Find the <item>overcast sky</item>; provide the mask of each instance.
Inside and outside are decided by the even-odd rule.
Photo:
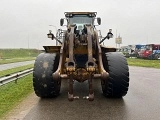
[[[53,25],[57,27],[57,29],[60,28],[67,29],[64,27],[60,27],[60,18],[64,18],[64,12],[73,11],[88,11],[93,12],[91,11],[97,12],[97,17],[101,17],[102,21],[101,26],[96,27],[102,31],[102,35],[105,36],[108,31],[108,29],[112,28],[114,36],[114,38],[105,41],[105,45],[110,46],[115,46],[115,41],[116,33],[122,37],[122,42],[124,43],[120,46],[131,44],[139,44],[160,43],[160,0],[0,0],[0,48],[39,48],[41,49],[43,45],[53,45],[56,43],[47,38],[48,29],[49,31],[51,28],[54,34],[56,28],[48,25]]]

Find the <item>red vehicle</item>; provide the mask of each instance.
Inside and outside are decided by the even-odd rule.
[[[154,55],[152,54],[154,54],[156,50],[160,50],[160,44],[147,44],[144,48],[143,47],[139,53],[139,57],[141,58],[148,59],[154,59]]]

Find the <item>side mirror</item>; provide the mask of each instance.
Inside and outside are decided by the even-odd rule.
[[[50,29],[48,35],[47,33],[48,38],[51,38],[53,40],[55,38],[54,34],[50,33],[52,32]]]
[[[64,22],[64,19],[60,19],[60,26],[63,26]]]
[[[97,20],[97,22],[100,26],[101,24],[101,18],[98,17]]]

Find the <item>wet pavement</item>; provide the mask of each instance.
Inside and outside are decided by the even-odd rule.
[[[4,64],[0,65],[0,71],[1,71],[13,68],[22,66],[30,64],[33,64],[35,60],[31,60],[33,61],[29,61],[19,62],[14,63]]]
[[[54,99],[41,99],[35,96],[35,100],[38,103],[34,104],[28,113],[24,115],[24,120],[159,120],[160,118],[160,69],[147,68],[139,67],[129,67],[130,69],[130,85],[129,90],[127,95],[121,99],[113,99],[105,98],[102,94],[100,80],[96,80],[92,83],[94,84],[95,100],[91,102],[90,102],[81,98],[86,95],[88,91],[87,82],[81,83],[75,82],[74,86],[75,94],[80,96],[80,100],[74,100],[73,102],[69,102],[67,99],[67,94],[68,88],[67,81],[63,80],[62,83],[61,92],[60,96]]]

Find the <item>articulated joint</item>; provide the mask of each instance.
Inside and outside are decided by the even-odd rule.
[[[68,65],[66,67],[67,72],[72,73],[70,72],[75,72],[75,63],[73,62],[68,62]]]
[[[75,67],[71,66],[69,66],[66,68],[67,72],[74,72],[75,71]]]
[[[93,66],[88,66],[87,69],[88,72],[95,72],[96,68]]]
[[[86,68],[89,73],[91,72],[95,72],[96,70],[96,65],[94,61],[88,61],[86,65]]]

